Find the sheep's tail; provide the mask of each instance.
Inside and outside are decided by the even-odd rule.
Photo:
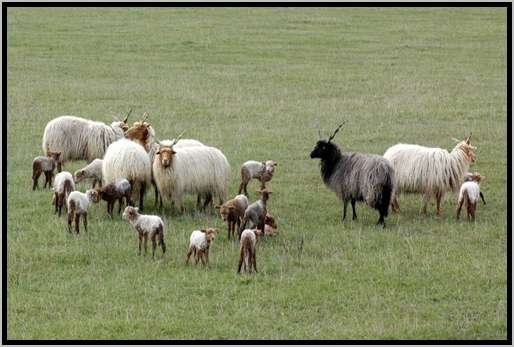
[[[72,215],[74,214],[74,212],[76,209],[75,201],[74,200],[70,200],[68,206],[68,213]]]
[[[63,187],[64,189],[64,196],[66,200],[64,201],[67,201],[68,196],[72,191],[73,189],[71,185],[71,181],[65,179]]]

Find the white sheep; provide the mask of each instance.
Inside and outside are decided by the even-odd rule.
[[[79,191],[73,191],[68,195],[67,202],[67,210],[68,230],[71,234],[71,225],[74,219],[75,221],[75,230],[78,235],[79,231],[79,225],[80,217],[83,216],[83,222],[86,233],[87,231],[87,215],[88,209],[93,202],[95,203],[99,201],[99,196],[97,191],[91,189],[83,193]]]
[[[399,211],[398,196],[401,192],[412,193],[422,193],[424,202],[422,212],[426,213],[429,200],[432,196],[436,198],[437,208],[437,214],[441,215],[441,202],[446,192],[458,190],[471,163],[475,161],[476,157],[475,153],[476,147],[470,145],[470,136],[457,144],[450,154],[446,149],[436,148],[432,148],[416,145],[402,144],[398,144],[391,147],[384,153],[384,157],[390,161],[394,169],[396,185],[391,204],[395,211]]]
[[[75,182],[78,183],[85,179],[92,179],[92,188],[95,188],[97,182],[101,188],[102,184],[102,167],[103,159],[94,159],[93,161],[83,168],[75,171],[74,176]]]
[[[271,180],[273,176],[275,168],[277,165],[276,161],[270,160],[260,162],[258,161],[251,160],[244,163],[241,168],[241,177],[242,181],[239,188],[238,195],[244,190],[244,194],[248,196],[247,187],[252,178],[257,178],[261,183],[261,189],[265,189],[265,183]]]
[[[241,233],[240,246],[240,254],[238,266],[237,273],[240,273],[242,264],[244,264],[244,271],[252,272],[252,268],[257,274],[256,257],[256,247],[257,239],[256,235],[257,229],[246,229]]]
[[[47,148],[61,152],[61,163],[73,160],[85,160],[89,162],[97,158],[102,158],[106,150],[110,144],[119,139],[124,137],[124,132],[127,128],[126,122],[129,115],[122,121],[113,122],[110,126],[104,123],[73,116],[61,116],[54,119],[47,123],[44,131],[42,143],[43,151],[47,154]],[[58,168],[59,172],[62,169]]]
[[[171,141],[161,141],[153,163],[153,174],[160,194],[165,198],[171,198],[177,208],[181,208],[184,194],[198,194],[204,196],[218,196],[221,205],[226,197],[230,172],[230,167],[226,158],[220,150],[216,148],[207,146],[181,147],[174,147],[175,143]]]
[[[217,233],[217,230],[212,228],[207,228],[200,230],[194,230],[190,237],[190,242],[188,250],[186,257],[186,264],[188,264],[191,255],[194,254],[195,260],[196,265],[200,259],[203,265],[208,265],[209,261],[209,252],[210,246],[215,237]]]
[[[104,184],[114,183],[118,180],[124,178],[130,182],[132,189],[132,201],[135,201],[134,196],[139,194],[139,205],[141,212],[143,209],[144,196],[146,189],[151,182],[151,164],[148,154],[141,145],[128,139],[121,139],[111,144],[108,148],[103,159],[102,168],[102,176]]]
[[[75,186],[74,182],[73,177],[70,172],[62,171],[56,175],[53,184],[53,192],[54,190],[53,202],[55,205],[55,213],[58,212],[58,216],[61,216],[62,207],[66,204],[68,197],[71,192],[75,190]]]
[[[141,255],[141,248],[142,242],[144,239],[145,256],[147,252],[147,241],[149,236],[152,243],[152,259],[155,255],[155,250],[158,242],[161,245],[163,256],[166,251],[166,246],[164,240],[164,234],[165,232],[163,220],[158,216],[152,215],[143,215],[139,213],[139,209],[131,206],[127,206],[124,211],[122,218],[128,220],[129,222],[134,228],[138,234],[139,238],[139,250],[138,255]]]
[[[480,188],[479,184],[481,180],[485,178],[478,173],[474,173],[467,176],[467,180],[461,186],[458,199],[458,206],[456,216],[457,220],[460,218],[460,214],[463,204],[466,203],[467,213],[468,220],[475,220],[475,216],[477,201],[481,198],[485,205],[485,200],[482,193],[480,192]]]

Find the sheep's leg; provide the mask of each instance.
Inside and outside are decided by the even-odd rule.
[[[441,204],[442,201],[444,196],[444,193],[440,192],[439,191],[436,195],[437,214],[439,216],[441,216],[442,213]]]
[[[60,205],[58,207],[58,217],[60,217],[62,212],[62,208],[64,204],[63,199],[64,201],[64,196],[61,197],[56,199],[56,204]]]
[[[255,248],[252,252],[251,256],[251,260],[253,265],[254,270],[257,274],[258,270],[257,272],[256,258],[256,255]]]
[[[456,213],[456,219],[459,220],[461,211],[464,201],[464,199],[460,199],[458,203],[458,207]]]
[[[156,240],[156,235],[154,232],[151,237],[152,245],[152,259],[155,259]]]
[[[186,266],[189,262],[191,254],[192,256],[193,251],[193,247],[190,247],[188,250],[186,257]]]
[[[87,231],[87,213],[88,212],[84,213],[83,218],[83,222],[86,233]]]
[[[352,220],[356,220],[357,219],[356,208],[356,201],[355,199],[351,199],[352,213],[353,213],[352,216]]]
[[[118,215],[121,214],[121,211],[123,203],[123,197],[122,197],[118,199],[119,208],[118,211]]]
[[[140,257],[141,253],[142,243],[143,235],[141,234],[139,234],[139,249],[138,254]]]
[[[381,212],[380,215],[378,222],[377,220],[377,225],[382,225],[385,229],[385,223],[384,216]]]
[[[33,182],[34,180],[33,186],[33,190],[37,190],[36,189],[38,186],[38,182],[39,178],[42,173],[42,171],[38,170],[33,173]]]
[[[148,235],[146,232],[144,235],[144,245],[145,257],[147,254],[147,247]]]
[[[111,219],[113,219],[113,215],[114,201],[109,201],[107,205],[108,213],[110,215]]]
[[[164,255],[166,251],[166,245],[165,245],[163,233],[160,233],[159,235],[159,239],[163,254]]]
[[[73,219],[73,214],[68,212],[67,218],[68,224],[68,230],[70,234],[72,231],[72,227],[71,227]]]
[[[155,183],[153,183],[154,187],[155,199],[155,201],[154,205],[157,206],[159,201],[159,194],[158,189]]]
[[[424,194],[423,197],[423,201],[422,214],[426,215],[427,213],[427,209],[430,198],[430,195],[428,194]]]
[[[486,204],[483,193],[482,192],[478,193],[480,194],[480,198],[482,199],[484,205],[486,205]]]
[[[79,233],[79,228],[80,218],[80,214],[75,213],[75,231],[78,235]]]
[[[402,212],[400,210],[398,199],[396,195],[394,195],[392,199],[391,204],[392,210],[396,213]]]
[[[349,201],[348,200],[344,200],[343,203],[343,218],[342,220],[344,221],[346,217],[347,207]]]
[[[210,204],[212,205],[213,200],[213,196],[212,193],[207,193],[206,196],[205,201],[203,206],[203,210],[206,210],[207,206]],[[222,205],[222,202],[220,202],[220,205]]]

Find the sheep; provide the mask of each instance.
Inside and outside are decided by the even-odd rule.
[[[251,221],[253,225],[252,227],[255,228],[256,227],[261,230],[264,230],[265,221],[265,217],[267,213],[267,200],[269,199],[269,195],[273,193],[267,189],[263,189],[258,191],[261,195],[260,199],[253,203],[248,206],[245,211],[238,234],[240,240],[242,231],[244,230],[248,221]]]
[[[334,191],[343,204],[343,222],[346,217],[347,204],[351,201],[354,221],[357,217],[355,207],[356,201],[364,201],[368,206],[377,210],[380,215],[377,225],[385,226],[385,217],[387,217],[391,196],[394,190],[394,171],[388,160],[380,156],[372,154],[341,152],[340,148],[332,140],[345,122],[342,122],[327,140],[319,140],[310,154],[310,158],[320,158],[320,168],[322,179],[328,188]]]
[[[163,220],[158,216],[152,215],[143,215],[139,213],[139,209],[137,207],[127,206],[123,213],[122,218],[129,221],[129,222],[135,229],[139,237],[139,248],[138,255],[141,256],[141,245],[144,238],[145,256],[147,253],[147,241],[149,236],[152,242],[152,258],[155,259],[155,250],[158,242],[160,245],[164,256],[166,250],[166,246],[164,240],[164,234],[165,232]]]
[[[176,207],[180,209],[182,206],[182,199],[185,194],[199,194],[203,196],[218,196],[221,205],[225,199],[227,193],[228,181],[230,173],[230,167],[226,158],[220,150],[216,148],[207,146],[183,147],[174,147],[178,140],[172,141],[160,141],[159,149],[156,153],[153,164],[153,171],[155,180],[159,191],[162,196],[166,198],[171,198]],[[209,202],[208,198],[204,205],[204,209]]]
[[[251,273],[253,269],[257,274],[256,257],[256,245],[257,239],[256,234],[256,230],[249,229],[245,229],[241,234],[240,243],[240,255],[237,272],[239,274],[242,266],[244,262],[244,271],[248,271]]]
[[[264,232],[260,229],[256,229],[256,233],[257,237],[268,236],[274,236],[279,233],[278,232],[276,223],[274,218],[270,214],[266,214],[264,224]]]
[[[469,178],[461,186],[458,199],[458,206],[456,214],[457,221],[460,217],[460,214],[463,204],[466,203],[468,220],[472,220],[475,221],[475,214],[477,202],[480,196],[484,204],[486,204],[483,196],[480,191],[480,187],[479,184],[481,180],[485,178],[478,173],[475,173],[465,178]]]
[[[260,162],[251,160],[244,163],[241,168],[241,177],[242,181],[239,188],[238,195],[244,190],[244,194],[248,196],[247,186],[251,179],[254,178],[258,179],[261,183],[260,189],[265,189],[265,183],[271,180],[273,176],[275,168],[277,165],[276,161],[270,160]]]
[[[92,179],[92,188],[95,188],[97,182],[101,188],[102,186],[102,167],[103,159],[94,159],[93,161],[83,168],[75,171],[74,176],[75,182],[78,183],[85,179]]]
[[[47,123],[44,132],[42,142],[43,151],[47,154],[47,148],[49,147],[62,153],[60,160],[60,164],[73,160],[86,160],[88,163],[97,158],[102,158],[106,150],[110,144],[119,139],[124,137],[124,132],[128,127],[126,123],[130,112],[123,121],[115,121],[109,126],[104,123],[73,116],[61,116],[54,119]],[[61,167],[58,167],[58,171],[61,172]]]
[[[99,195],[99,198],[107,202],[107,211],[111,218],[113,218],[113,210],[115,202],[118,201],[119,206],[118,213],[120,215],[123,202],[123,198],[125,198],[125,203],[128,205],[133,205],[131,199],[131,186],[128,180],[124,179],[120,179],[115,182],[96,189]]]
[[[74,219],[75,221],[75,230],[78,235],[79,232],[79,225],[80,217],[83,216],[83,222],[86,233],[87,231],[87,212],[90,205],[99,201],[99,197],[97,192],[93,189],[89,189],[84,193],[77,191],[73,191],[68,195],[67,202],[67,212],[68,230],[71,234],[71,225]]]
[[[475,152],[476,148],[470,144],[471,135],[464,140],[459,142],[449,154],[447,150],[439,148],[431,148],[417,145],[403,144],[398,144],[391,147],[384,152],[384,157],[390,161],[395,171],[396,188],[392,198],[392,207],[395,212],[399,212],[398,194],[403,193],[421,193],[423,196],[423,202],[422,213],[427,214],[427,206],[432,196],[435,196],[437,207],[437,215],[440,216],[442,212],[441,205],[445,193],[458,190],[471,163],[475,161],[476,157]]]
[[[33,190],[37,190],[36,189],[38,185],[38,179],[43,172],[45,176],[45,183],[43,187],[46,188],[47,184],[49,188],[51,187],[54,171],[57,167],[60,173],[60,158],[61,152],[54,152],[47,149],[47,156],[39,156],[34,158],[32,166],[33,168],[32,181],[33,179]]]
[[[132,196],[131,201],[135,200],[133,196],[139,194],[139,209],[143,211],[145,189],[151,183],[151,165],[149,157],[143,146],[126,138],[114,142],[108,147],[103,159],[102,168],[102,175],[104,184],[114,183],[118,180],[124,178],[128,180],[132,188]]]
[[[464,182],[471,181],[479,181],[486,177],[482,177],[478,172],[473,172],[475,173],[467,172],[464,178]],[[485,205],[486,204],[484,196],[481,190],[480,193],[480,197]]]
[[[235,237],[236,227],[238,231],[245,212],[245,211],[248,206],[248,198],[244,195],[238,195],[232,199],[227,201],[222,205],[216,205],[215,208],[219,209],[220,214],[223,220],[223,221],[227,222],[228,230],[228,239],[230,240],[231,236]]]
[[[54,190],[53,202],[55,206],[55,213],[59,212],[57,213],[60,218],[63,205],[65,205],[68,197],[71,192],[75,190],[75,185],[73,180],[73,176],[68,171],[62,171],[56,175],[53,184],[53,192]]]
[[[210,246],[215,237],[217,233],[217,229],[209,228],[200,230],[194,230],[190,237],[190,242],[188,250],[186,257],[186,265],[189,263],[190,257],[193,253],[195,258],[195,265],[201,260],[203,265],[209,265],[209,252]]]
[[[133,123],[133,124],[125,133],[125,137],[128,138],[144,147],[144,148],[147,153],[151,151],[154,143],[156,142],[155,137],[155,131],[150,123],[146,122],[146,114],[145,112],[143,119],[139,121]]]

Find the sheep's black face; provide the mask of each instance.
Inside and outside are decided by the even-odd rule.
[[[333,157],[336,152],[338,151],[337,147],[333,143],[329,142],[326,140],[319,140],[313,150],[310,154],[311,159],[312,158],[316,158],[325,159]]]

